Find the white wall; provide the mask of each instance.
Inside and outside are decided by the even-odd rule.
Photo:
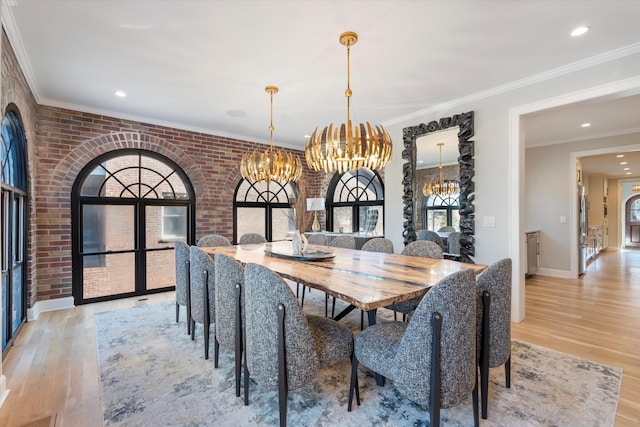
[[[503,88],[482,94],[474,95],[436,107],[392,123],[385,123],[394,141],[394,153],[385,173],[386,222],[387,236],[394,241],[396,248],[403,248],[402,229],[403,218],[402,213],[402,128],[472,110],[475,114],[475,134],[476,232],[476,262],[488,264],[505,257],[511,257],[514,261],[512,318],[517,321],[524,319],[524,279],[523,238],[525,215],[519,213],[524,210],[524,151],[519,120],[519,115],[559,105],[566,99],[581,100],[593,93],[607,92],[601,86],[616,88],[629,86],[640,88],[640,53],[636,52],[623,57],[611,58],[605,62],[592,61],[578,66],[556,70],[555,77],[549,78],[552,73],[512,85],[513,89]],[[484,216],[495,216],[495,227],[482,227]]]

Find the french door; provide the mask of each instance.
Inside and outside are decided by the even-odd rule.
[[[84,168],[74,186],[72,203],[73,241],[73,291],[75,304],[139,295],[167,290],[175,286],[175,267],[174,242],[179,239],[192,244],[194,233],[195,204],[192,189],[185,174],[173,162],[154,153],[138,150],[123,150],[102,156]]]
[[[1,147],[0,152],[1,174],[0,184],[1,192],[1,228],[0,232],[1,240],[1,290],[2,298],[0,310],[2,317],[0,321],[2,331],[1,336],[3,353],[9,347],[21,325],[26,321],[26,303],[27,299],[26,268],[25,264],[27,241],[27,169],[26,142],[22,125],[18,112],[12,109],[8,109],[2,121],[1,128]]]
[[[640,196],[634,196],[626,202],[625,247],[640,248]]]

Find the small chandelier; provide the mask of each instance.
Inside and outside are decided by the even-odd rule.
[[[298,157],[280,150],[274,150],[273,143],[273,133],[274,129],[273,122],[273,95],[278,92],[277,86],[268,86],[264,89],[270,96],[270,148],[262,152],[262,151],[255,150],[244,155],[241,161],[240,171],[243,178],[251,182],[265,181],[292,182],[300,178],[302,170],[300,161]]]
[[[449,181],[445,182],[443,178],[442,163],[442,146],[445,144],[441,142],[437,144],[440,150],[439,175],[439,181],[433,182],[428,182],[424,184],[423,189],[423,194],[426,196],[435,196],[446,197],[455,195],[459,194],[459,183],[456,181]]]
[[[385,167],[391,158],[392,144],[390,135],[382,125],[371,126],[369,122],[358,124],[353,128],[350,115],[350,98],[352,94],[350,87],[350,47],[358,41],[358,35],[354,32],[345,32],[340,35],[339,40],[341,44],[347,47],[347,87],[345,94],[347,101],[347,123],[335,128],[331,122],[320,134],[317,127],[307,139],[305,154],[308,166],[315,171],[322,170],[327,173],[353,171],[365,167],[373,170]]]

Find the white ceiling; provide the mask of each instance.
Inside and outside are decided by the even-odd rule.
[[[310,1],[226,0],[100,1],[12,0],[4,17],[5,28],[38,103],[268,143],[269,101],[263,87],[276,84],[281,90],[274,97],[274,141],[279,145],[303,149],[306,135],[316,128],[346,120],[346,50],[337,40],[342,31],[355,30],[361,38],[351,51],[352,120],[390,125],[445,102],[520,83],[529,78],[617,50],[621,54],[640,51],[640,1],[417,1],[348,1],[326,0]],[[578,105],[525,118],[527,145],[564,142],[615,132],[627,133],[640,130],[640,94]],[[578,25],[589,25],[592,30],[577,39],[568,35]],[[584,129],[575,124],[590,120],[592,127]],[[125,90],[127,98],[115,97],[115,90]]]

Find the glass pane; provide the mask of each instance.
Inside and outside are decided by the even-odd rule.
[[[265,223],[266,209],[262,207],[258,208],[237,208],[237,237],[247,233],[258,233],[266,236]]]
[[[84,253],[135,249],[134,206],[124,205],[94,205],[86,204],[82,206],[83,235],[82,236]]]
[[[161,187],[163,184],[166,192],[168,187],[164,181],[164,176],[156,171],[145,169],[140,169],[141,197],[151,199],[155,199],[163,197],[161,191],[162,191]]]
[[[368,233],[374,235],[383,235],[383,210],[382,206],[366,206],[364,207],[360,207],[360,232]]]
[[[187,206],[146,206],[146,248],[174,247],[173,241],[177,240],[186,240],[187,230]]]
[[[18,264],[13,266],[12,294],[12,298],[10,310],[11,310],[11,328],[12,335],[18,328],[22,322],[23,317],[22,292],[23,288],[22,277],[22,264]]]
[[[353,210],[351,206],[347,206],[343,207],[333,207],[333,232],[340,232],[349,233],[353,232],[352,223],[352,212]]]
[[[135,253],[122,253],[124,254],[92,255],[83,257],[83,298],[86,299],[132,292],[135,290]]]
[[[8,276],[3,273],[2,276],[2,287],[1,291],[2,295],[2,306],[0,307],[0,311],[3,317],[0,322],[2,326],[2,347],[3,351],[6,346],[8,339],[7,332],[8,328],[6,327],[5,322],[6,316],[4,316],[4,311],[7,307],[8,283]]]
[[[290,208],[274,208],[272,211],[272,241],[284,240],[291,237],[291,232],[295,231],[294,209]]]
[[[147,266],[146,269],[146,289],[157,289],[175,286],[175,254],[173,250],[164,250],[162,251],[152,251],[146,253]]]
[[[2,271],[8,270],[9,266],[9,262],[7,254],[9,253],[9,238],[8,240],[9,232],[9,202],[10,196],[9,192],[2,190],[1,222],[2,229],[0,232],[0,236],[2,236],[1,258],[2,266]]]
[[[429,230],[436,231],[443,227],[447,225],[447,214],[446,209],[431,209],[427,211],[427,229]]]
[[[105,187],[103,187],[103,183],[105,182],[106,172],[102,165],[100,165],[93,169],[90,173],[86,178],[83,184],[81,191],[81,196],[105,197]]]
[[[186,188],[182,180],[177,173],[172,173],[159,187],[160,197],[166,199],[180,199],[185,200],[189,198]]]
[[[127,155],[114,158],[105,162],[105,167],[113,176],[106,179],[105,197],[122,197],[127,198],[136,197],[140,197],[139,182],[139,159],[137,155]]]
[[[452,209],[451,214],[452,218],[452,222],[451,226],[452,226],[457,230],[459,231],[460,229],[460,217],[459,210],[457,209]]]

